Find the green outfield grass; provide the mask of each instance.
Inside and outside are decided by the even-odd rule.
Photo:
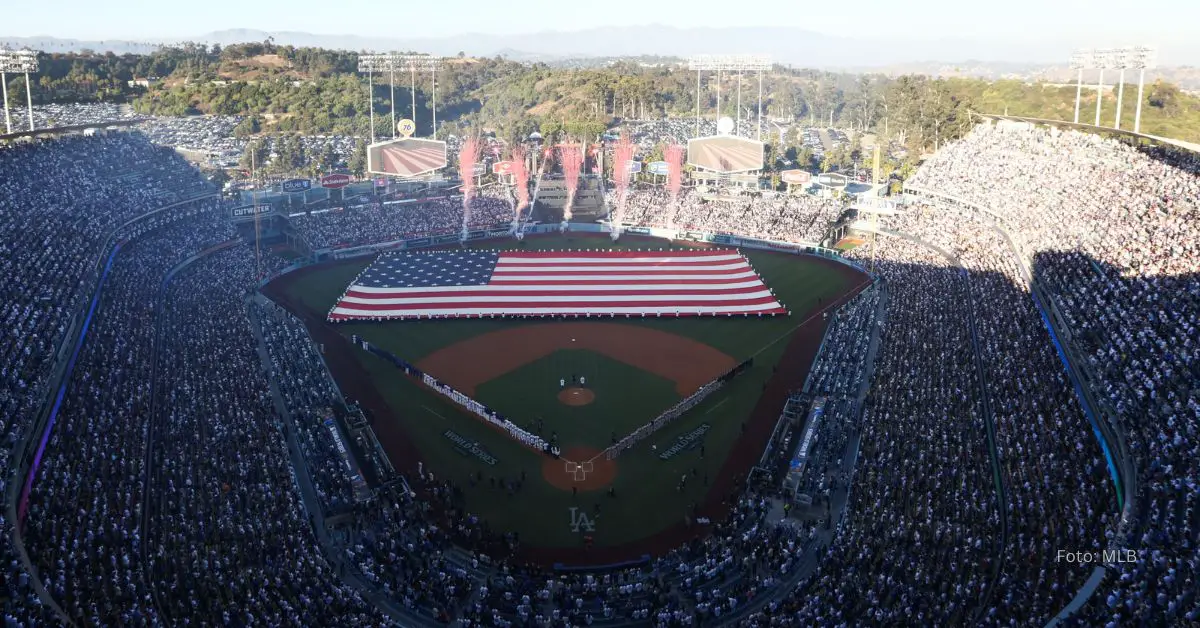
[[[804,257],[747,250],[749,261],[794,315],[768,318],[617,319],[619,323],[654,328],[699,340],[741,361],[754,356],[753,367],[679,419],[620,457],[613,499],[600,492],[571,495],[541,480],[544,456],[523,447],[450,402],[404,377],[393,365],[364,351],[356,354],[387,403],[422,452],[428,469],[463,486],[468,509],[485,517],[494,529],[517,531],[525,542],[547,547],[572,547],[580,545],[580,535],[569,530],[569,507],[576,506],[591,514],[595,503],[601,504],[594,538],[597,546],[616,545],[641,539],[681,521],[691,505],[702,502],[708,490],[704,478],[713,479],[728,456],[794,330],[810,312],[848,291],[842,276]],[[620,437],[649,420],[678,398],[669,381],[589,352],[587,356],[570,356],[570,363],[595,364],[599,375],[594,384],[598,396],[594,405],[568,409],[557,401],[559,372],[568,357],[554,354],[477,387],[477,398],[525,425],[542,413],[549,429],[553,420],[563,445],[584,444],[603,450],[615,430]],[[414,364],[440,348],[483,333],[533,324],[556,324],[550,320],[446,320],[341,324],[338,329],[345,335],[356,334]],[[321,313],[327,312],[351,281],[371,260],[319,269],[289,287],[289,297]],[[526,249],[610,248],[608,239],[549,237],[526,239]],[[657,454],[702,424],[707,424],[702,458],[698,447],[663,462]],[[443,435],[448,429],[486,449],[498,462],[491,466],[464,451]],[[525,481],[515,495],[491,485],[490,478],[519,479],[524,472]],[[660,248],[656,241],[636,240],[612,248]],[[486,243],[486,248],[516,248],[516,241]],[[691,476],[683,492],[676,489],[682,474]],[[472,484],[478,472],[484,482]]]

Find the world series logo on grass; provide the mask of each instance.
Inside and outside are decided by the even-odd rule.
[[[684,451],[690,450],[699,446],[703,443],[705,434],[712,427],[707,423],[703,423],[692,430],[678,437],[671,446],[658,455],[661,460],[669,460]]]
[[[465,454],[472,455],[489,466],[495,466],[499,461],[478,443],[470,440],[457,433],[452,430],[447,429],[442,435],[456,445],[454,446]]]

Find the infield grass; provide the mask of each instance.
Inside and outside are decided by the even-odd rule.
[[[744,249],[750,262],[793,315],[761,318],[614,319],[621,324],[648,327],[698,340],[741,361],[754,356],[754,366],[695,408],[619,458],[614,499],[601,492],[570,494],[541,480],[544,456],[520,445],[442,397],[408,379],[390,363],[365,352],[356,353],[392,411],[421,450],[428,469],[463,486],[467,509],[484,517],[494,529],[518,532],[524,542],[544,547],[578,547],[582,536],[569,528],[570,506],[592,514],[599,503],[599,516],[593,537],[597,546],[617,545],[641,539],[682,521],[693,505],[704,501],[709,486],[735,444],[792,332],[814,311],[850,289],[841,275],[806,257]],[[545,413],[549,430],[553,421],[564,445],[576,444],[570,438],[603,450],[615,430],[620,437],[651,419],[676,399],[668,381],[661,396],[652,384],[644,389],[613,367],[612,382],[596,380],[597,401],[591,406],[568,408],[557,401],[560,364],[548,357],[476,387],[479,400],[523,423],[521,415]],[[532,324],[553,324],[552,320],[482,319],[340,324],[338,330],[345,335],[355,334],[413,363],[448,345],[489,332]],[[288,287],[289,297],[324,315],[348,285],[372,259],[320,268]],[[662,248],[662,240],[626,239],[614,246],[606,239],[575,236],[528,238],[524,244],[527,249]],[[685,451],[665,462],[656,455],[701,424],[708,424],[702,458],[699,448]],[[444,436],[446,429],[478,443],[500,462],[493,467],[464,452]],[[525,478],[516,492],[492,486],[491,478],[517,480]],[[517,249],[517,241],[484,242],[482,248]],[[683,474],[690,476],[683,490],[677,490]],[[589,352],[590,360],[608,359]]]
[[[614,440],[631,432],[678,401],[674,382],[636,367],[591,351],[559,350],[478,386],[474,397],[528,429],[541,419],[546,430],[530,429],[535,433],[558,437],[557,442],[563,450],[579,444],[603,451]],[[573,375],[582,375],[586,380],[586,387],[596,395],[593,403],[581,406],[567,406],[559,401],[560,381],[565,379],[569,386]]]

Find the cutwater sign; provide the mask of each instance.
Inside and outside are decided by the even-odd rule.
[[[452,430],[447,429],[442,435],[452,442],[458,450],[475,457],[489,466],[495,466],[499,461],[478,443],[470,440]]]
[[[654,161],[649,163],[646,169],[651,175],[667,175],[669,172],[669,164],[665,161]]]
[[[703,423],[692,430],[678,437],[674,443],[659,453],[659,458],[665,461],[669,460],[683,452],[693,449],[703,444],[704,436],[710,430],[711,425],[707,423]]]
[[[281,191],[284,193],[297,193],[307,191],[311,189],[311,180],[305,179],[294,179],[290,180],[284,181],[281,184]]]
[[[233,208],[231,212],[233,218],[253,217],[257,214],[260,215],[269,213],[273,211],[273,207],[269,204],[259,205],[260,206],[250,205]]]

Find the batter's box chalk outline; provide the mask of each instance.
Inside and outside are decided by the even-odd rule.
[[[594,471],[594,463],[590,460],[579,463],[567,460],[565,463],[565,472],[573,477],[576,482],[583,482],[587,480],[587,476]]]

